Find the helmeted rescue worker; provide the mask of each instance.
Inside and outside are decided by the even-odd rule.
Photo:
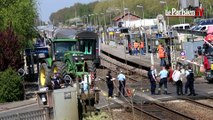
[[[144,43],[145,42],[141,41],[140,46],[140,50],[142,55],[144,55]]]
[[[151,66],[149,71],[148,71],[147,75],[150,81],[151,89],[151,95],[155,95],[156,83],[157,79],[156,78],[157,75],[156,70],[154,67],[155,66]]]
[[[163,84],[164,86],[164,94],[167,94],[167,83],[168,71],[164,68],[166,67],[162,67],[162,69],[159,74],[160,78],[159,86],[158,90],[158,94],[161,94],[161,88]]]

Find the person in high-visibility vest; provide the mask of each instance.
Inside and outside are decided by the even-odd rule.
[[[134,44],[134,52],[133,56],[134,54],[137,55],[138,53],[138,46],[139,46],[137,41],[135,41]]]
[[[141,41],[140,46],[140,50],[142,55],[144,55],[144,43],[145,42]]]
[[[160,66],[166,66],[165,57],[165,51],[163,45],[159,46],[158,47],[158,55],[161,60],[160,62]]]
[[[128,46],[129,54],[132,55],[132,45],[130,41],[128,44]]]

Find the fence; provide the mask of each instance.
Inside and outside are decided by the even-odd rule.
[[[10,115],[2,116],[0,116],[0,120],[50,120],[49,115],[49,109],[47,108],[43,108],[45,109],[41,109],[33,111],[22,113],[18,113]]]

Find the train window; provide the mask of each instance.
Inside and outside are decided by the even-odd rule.
[[[91,54],[91,49],[90,42],[88,42],[88,54]]]
[[[80,45],[83,45],[84,43],[84,41],[82,39],[80,42]]]

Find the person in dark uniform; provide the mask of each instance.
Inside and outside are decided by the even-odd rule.
[[[189,87],[190,93],[188,96],[192,96],[191,95],[195,96],[196,94],[195,95],[194,84],[194,75],[193,71],[189,65],[187,72],[186,70],[186,77],[187,81],[185,87],[185,94],[187,94],[187,90]]]
[[[108,89],[108,97],[111,98],[113,97],[113,90],[114,88],[113,79],[111,75],[111,71],[109,70],[106,76],[106,81]]]
[[[151,66],[149,71],[148,71],[147,75],[150,81],[151,89],[151,95],[155,95],[156,93],[155,94],[156,84],[156,80],[157,82],[156,77],[156,72],[154,68],[154,66]]]
[[[168,59],[168,63],[170,67],[171,65],[171,51],[170,46],[167,46],[166,51],[167,57]]]

